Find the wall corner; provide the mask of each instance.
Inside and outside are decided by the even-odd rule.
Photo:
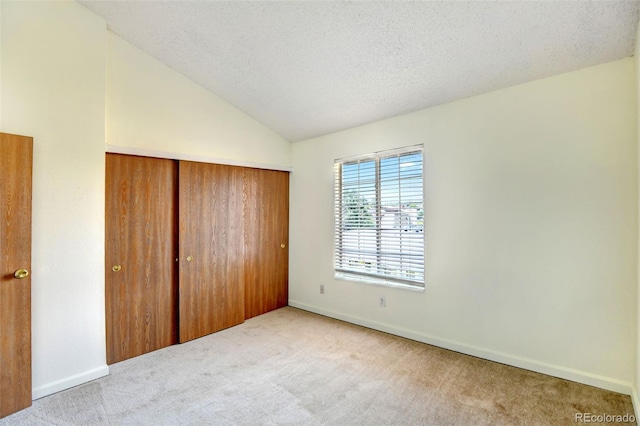
[[[632,400],[637,420],[640,407],[638,400],[637,387],[640,382],[640,311],[638,307],[640,306],[640,227],[637,238],[638,249],[637,253],[638,259],[638,266],[636,280],[636,335],[635,372],[632,383]],[[638,222],[640,225],[640,173],[637,172],[640,167],[640,96],[640,23],[639,21],[636,33],[636,41],[634,50],[636,98],[636,135],[637,139],[636,148],[638,157],[636,171],[637,176],[638,206]]]

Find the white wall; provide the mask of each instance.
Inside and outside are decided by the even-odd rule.
[[[638,210],[636,108],[634,61],[630,58],[478,96],[292,145],[290,304],[299,307],[467,353],[619,391],[630,393],[634,374]],[[424,293],[334,280],[333,275],[333,159],[419,143],[425,143],[426,289]],[[377,307],[377,295],[387,295],[387,308]],[[325,295],[319,294],[319,284],[325,284]]]
[[[170,153],[172,158],[181,158],[185,155],[221,160],[226,163],[257,165],[285,169],[290,167],[291,144],[276,133],[193,82],[115,35],[109,32],[107,56],[107,141],[109,145]]]
[[[638,308],[640,305],[640,233],[638,237],[639,251],[637,280],[636,303],[636,341],[635,364],[635,374],[632,398],[637,419],[640,412],[640,401],[638,397],[638,387],[640,384],[640,309]],[[637,142],[639,148],[640,146],[640,118],[640,22],[636,34],[636,44],[634,54],[635,64],[636,102],[636,107]],[[640,169],[640,147],[639,150],[638,164]],[[640,206],[638,220],[640,224]],[[640,172],[639,174],[639,191],[640,189]],[[639,200],[640,203],[640,195]]]
[[[104,21],[73,2],[1,2],[1,47],[2,103],[1,131],[34,136],[33,187],[32,293],[32,353],[34,397],[39,397],[109,373],[105,361],[104,292],[104,130],[106,25]]]
[[[1,79],[2,71],[1,73],[2,67],[2,44],[1,40],[2,34],[2,7],[0,4],[0,125],[1,123],[2,111],[1,104],[2,106],[1,94],[2,84]]]

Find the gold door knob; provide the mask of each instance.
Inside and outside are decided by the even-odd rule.
[[[281,243],[280,247],[283,249],[287,246],[283,243]]]
[[[192,256],[187,256],[187,258],[186,258],[188,262],[190,262],[194,259],[193,258]]]
[[[22,279],[28,277],[29,275],[29,271],[25,269],[19,269],[14,273],[14,277],[18,279]]]
[[[120,271],[121,269],[121,265],[114,265],[112,268],[113,271],[116,272]]]

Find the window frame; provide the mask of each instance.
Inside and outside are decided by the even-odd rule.
[[[386,150],[368,154],[337,159],[334,162],[334,254],[333,258],[335,278],[343,280],[395,287],[418,291],[425,291],[425,266],[424,193],[424,146],[420,144],[401,148]],[[385,229],[382,225],[383,213],[382,188],[383,180],[381,174],[383,160],[412,154],[420,154],[420,198],[419,203],[422,214],[422,244],[418,259],[419,261],[418,269],[422,269],[420,279],[405,279],[399,274],[370,273],[348,269],[344,265],[346,255],[344,233],[348,230],[345,226],[344,176],[343,167],[349,164],[357,164],[368,161],[375,161],[375,228],[367,228],[375,231],[375,249],[376,265],[382,265],[382,270],[387,269],[388,265],[381,261],[384,256],[382,240]],[[403,256],[402,249],[399,249],[399,264],[404,264],[403,260],[416,255],[414,248],[408,251],[407,255]],[[398,220],[402,222],[402,198],[398,189]],[[398,236],[392,240],[402,244],[403,238],[400,230]],[[397,180],[399,189],[402,181],[402,177],[399,170]],[[359,247],[356,256],[364,257],[365,253]],[[399,159],[398,167],[400,171],[401,164]],[[416,263],[412,258],[409,264]],[[359,197],[361,187],[357,190]],[[405,273],[410,272],[408,268]]]

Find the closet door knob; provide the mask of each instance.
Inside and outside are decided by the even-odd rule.
[[[194,259],[193,258],[192,256],[187,256],[187,261],[190,262]]]
[[[14,276],[15,278],[20,279],[26,278],[29,274],[29,271],[25,269],[17,269],[19,270],[15,271]]]
[[[112,268],[113,271],[116,272],[120,271],[121,269],[121,265],[114,265]]]
[[[280,247],[283,249],[287,246],[283,243],[281,243]]]

